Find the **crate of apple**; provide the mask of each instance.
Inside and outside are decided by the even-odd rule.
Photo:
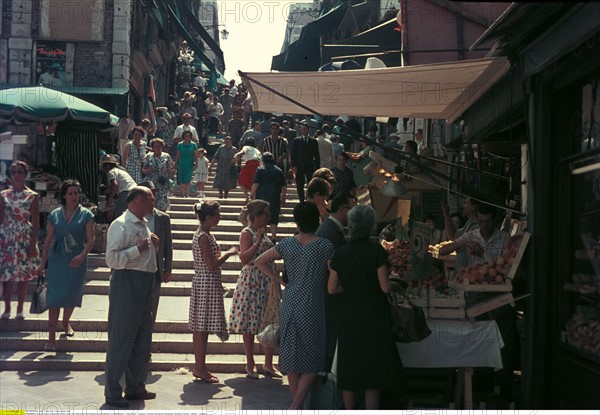
[[[382,240],[381,243],[383,247],[388,253],[388,267],[390,272],[397,273],[401,279],[406,271],[411,271],[412,267],[410,263],[411,255],[411,246],[410,242],[396,240],[389,242]]]
[[[506,276],[510,269],[510,265],[508,259],[503,256],[498,257],[481,264],[475,264],[472,266],[461,269],[456,278],[455,283],[464,286],[465,291],[512,291],[511,279]]]
[[[438,293],[449,294],[448,280],[445,275],[440,272],[438,272],[433,275],[425,279],[421,280],[421,286],[424,292],[428,292],[432,288]]]

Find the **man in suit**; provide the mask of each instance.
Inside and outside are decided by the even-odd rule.
[[[317,236],[322,237],[330,241],[336,249],[346,244],[344,230],[348,222],[348,213],[350,209],[356,205],[355,197],[347,193],[341,193],[333,198],[330,205],[331,213],[329,217],[321,223],[316,232]],[[341,309],[341,294],[326,294],[325,310],[326,320],[326,369],[329,370],[332,364],[338,336],[338,321],[340,317]]]
[[[300,202],[304,202],[305,196],[304,186],[306,182],[310,181],[315,170],[320,167],[320,158],[317,140],[308,135],[309,126],[307,122],[300,125],[301,135],[295,138],[292,144],[291,159],[292,170],[296,177],[297,192]]]
[[[158,306],[160,296],[161,282],[170,282],[172,275],[172,260],[173,254],[172,241],[171,224],[169,215],[155,208],[152,213],[147,216],[148,226],[151,232],[157,235],[159,239],[157,249],[157,271],[155,275],[153,287],[152,320],[152,327],[154,331]],[[156,195],[156,190],[152,181],[144,181],[139,185],[149,188]]]
[[[282,125],[284,132],[284,136],[288,141],[288,142],[293,140],[296,136],[296,130],[290,127],[290,124],[288,120],[283,120]]]

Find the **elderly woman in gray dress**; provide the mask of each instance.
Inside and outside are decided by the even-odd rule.
[[[227,198],[229,190],[236,188],[237,176],[236,166],[231,163],[232,158],[237,152],[237,148],[232,145],[232,139],[229,135],[224,138],[224,144],[218,148],[209,166],[209,171],[210,173],[214,164],[217,161],[217,168],[213,187],[218,189],[219,193],[219,198]]]

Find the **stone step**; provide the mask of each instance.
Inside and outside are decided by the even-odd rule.
[[[171,202],[169,210],[166,212],[170,215],[176,212],[188,212],[193,213],[193,203],[185,204],[176,204]],[[221,204],[220,209],[221,214],[226,213],[234,213],[239,214],[243,205],[238,206],[234,205],[225,204]],[[281,213],[285,215],[293,215],[293,208],[298,201],[295,201],[288,201],[281,209]]]
[[[210,233],[223,231],[240,233],[244,226],[238,220],[221,220],[218,225]],[[178,230],[189,230],[194,231],[198,228],[199,222],[197,219],[176,219],[171,222],[171,227],[173,231]],[[285,222],[283,223],[279,223],[278,228],[278,233],[289,234],[293,234],[296,229],[296,225],[292,222]]]
[[[97,337],[108,331],[108,321],[99,317],[108,313],[108,299],[106,299],[106,308],[90,318],[90,313],[78,313],[81,309],[77,308],[71,322],[71,324],[76,332],[91,338]],[[20,333],[29,332],[38,332],[47,333],[48,325],[48,314],[47,312],[37,315],[26,315],[25,320],[18,320],[12,319],[0,322],[0,331],[3,337],[8,333],[16,332]],[[161,311],[162,304],[159,304],[159,315],[154,328],[154,334],[164,333],[173,334],[177,333],[182,334],[191,334],[188,327],[187,316],[185,319],[176,321],[171,319],[165,319],[165,315]],[[209,334],[209,340],[218,341],[218,337]],[[84,297],[84,307],[86,306],[85,299],[90,297]],[[61,324],[59,320],[58,327],[61,330]],[[230,311],[226,308],[226,312]]]
[[[57,331],[57,351],[106,353],[108,342],[108,333],[104,331],[77,331],[73,337],[69,338]],[[0,347],[0,351],[43,351],[49,334],[45,331],[3,332]],[[152,338],[152,353],[172,353],[193,354],[192,333],[176,333],[154,332]],[[231,335],[227,341],[223,342],[215,335],[209,335],[207,350],[209,354],[223,354],[227,355],[238,354],[244,355],[243,339],[241,335]],[[254,355],[264,355],[264,348],[255,341],[253,349]],[[77,323],[78,328],[81,323]]]
[[[1,351],[0,356],[0,371],[7,370],[31,371],[48,370],[75,371],[104,371],[105,367],[106,354],[95,352],[79,352],[75,353],[65,352],[41,352],[33,353],[29,351]],[[245,358],[243,354],[206,354],[206,364],[209,371],[215,373],[245,373]],[[154,353],[148,368],[153,371],[169,371],[184,367],[192,370],[194,363],[194,354]],[[258,355],[255,360],[259,373],[264,362],[264,356]],[[276,356],[273,363],[277,364]]]
[[[191,250],[179,249],[175,249],[173,252],[173,269],[193,269],[193,254]],[[88,267],[106,267],[105,256],[102,254],[91,254],[88,258]],[[241,264],[239,258],[239,256],[235,255],[221,265],[222,270],[241,270]],[[283,262],[278,263],[278,268],[281,272],[283,268]]]
[[[161,284],[161,298],[165,296],[173,296],[177,297],[185,296],[189,297],[191,294],[192,281],[171,281],[171,282]],[[84,295],[104,295],[108,296],[110,285],[109,281],[99,281],[87,281],[84,286]],[[237,284],[234,282],[232,283],[223,283],[224,293],[230,292],[230,297]]]
[[[196,214],[190,209],[189,211],[167,211],[170,217],[172,222],[181,219],[185,219],[198,221]],[[238,221],[238,218],[241,211],[241,208],[234,212],[221,212],[221,221]],[[289,213],[280,214],[279,219],[279,223],[293,222],[293,215],[291,212]]]
[[[187,328],[187,324],[189,317],[189,296],[161,296],[157,314],[157,321],[175,324],[172,326],[158,326],[155,331],[182,332],[190,332]],[[82,307],[76,308],[72,317],[73,322],[86,321],[100,321],[105,324],[108,317],[109,301],[108,295],[89,294],[83,296]],[[42,330],[47,330],[48,311],[38,315],[29,313],[30,305],[30,297],[27,297],[24,306],[24,321],[19,321],[14,319],[15,314],[14,309],[10,321],[0,320],[0,330],[12,331],[17,330],[27,330],[32,331],[38,329],[28,328],[30,324],[41,324]],[[227,317],[231,308],[232,298],[224,298],[224,308]],[[106,332],[105,325],[101,325],[101,330]],[[74,330],[80,329],[73,323]],[[183,325],[179,326],[175,323],[180,323]]]
[[[108,281],[111,273],[111,269],[107,267],[88,268],[86,279],[89,281],[97,280],[104,281]],[[194,275],[193,269],[173,269],[171,282],[165,283],[162,287],[166,286],[172,282],[185,281],[191,282]],[[222,283],[236,283],[240,273],[238,270],[222,270]]]
[[[225,243],[225,241],[239,241],[239,237],[242,229],[241,225],[239,230],[231,231],[210,231],[215,237],[220,244]],[[191,243],[194,233],[196,232],[197,226],[192,229],[184,229],[180,230],[172,229],[172,235],[173,239],[182,240],[187,240]],[[278,227],[276,240],[280,240],[286,236],[292,236],[296,230],[295,226],[293,232],[284,232],[279,225]]]

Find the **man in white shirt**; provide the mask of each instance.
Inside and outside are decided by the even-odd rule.
[[[325,137],[325,132],[322,130],[318,130],[316,133],[316,137],[319,149],[320,163],[320,167],[325,167],[330,169],[334,166],[335,158],[333,146],[332,141]]]
[[[154,277],[157,270],[156,250],[159,238],[149,230],[145,217],[153,212],[155,200],[152,192],[147,187],[134,187],[127,196],[128,209],[123,215],[113,221],[108,230],[107,237],[106,263],[112,270],[109,293],[108,336],[105,376],[105,403],[113,408],[125,408],[129,406],[129,400],[146,400],[155,398],[156,394],[146,390],[145,385],[148,371],[152,334],[152,306]],[[123,391],[120,381],[125,372],[125,399],[122,395]]]
[[[198,134],[196,128],[190,124],[192,117],[191,113],[184,113],[182,116],[183,124],[177,126],[174,133],[173,139],[175,146],[182,141],[182,135],[184,131],[192,131],[192,141],[194,141],[197,145],[199,142]]]
[[[128,192],[136,186],[136,182],[126,170],[118,166],[118,162],[115,156],[111,155],[106,155],[101,158],[100,164],[104,174],[106,174],[107,181],[109,188],[108,194],[106,200],[106,209],[110,208],[115,197],[117,198],[113,214],[113,218],[116,218],[122,214],[127,208],[127,204],[126,200]]]
[[[238,87],[236,86],[235,81],[236,80],[232,79],[229,84],[229,91],[228,91],[231,97],[235,97],[236,96],[238,91]]]
[[[196,87],[198,87],[201,92],[205,91],[206,83],[206,81],[200,72],[194,79],[193,81],[193,85]]]

